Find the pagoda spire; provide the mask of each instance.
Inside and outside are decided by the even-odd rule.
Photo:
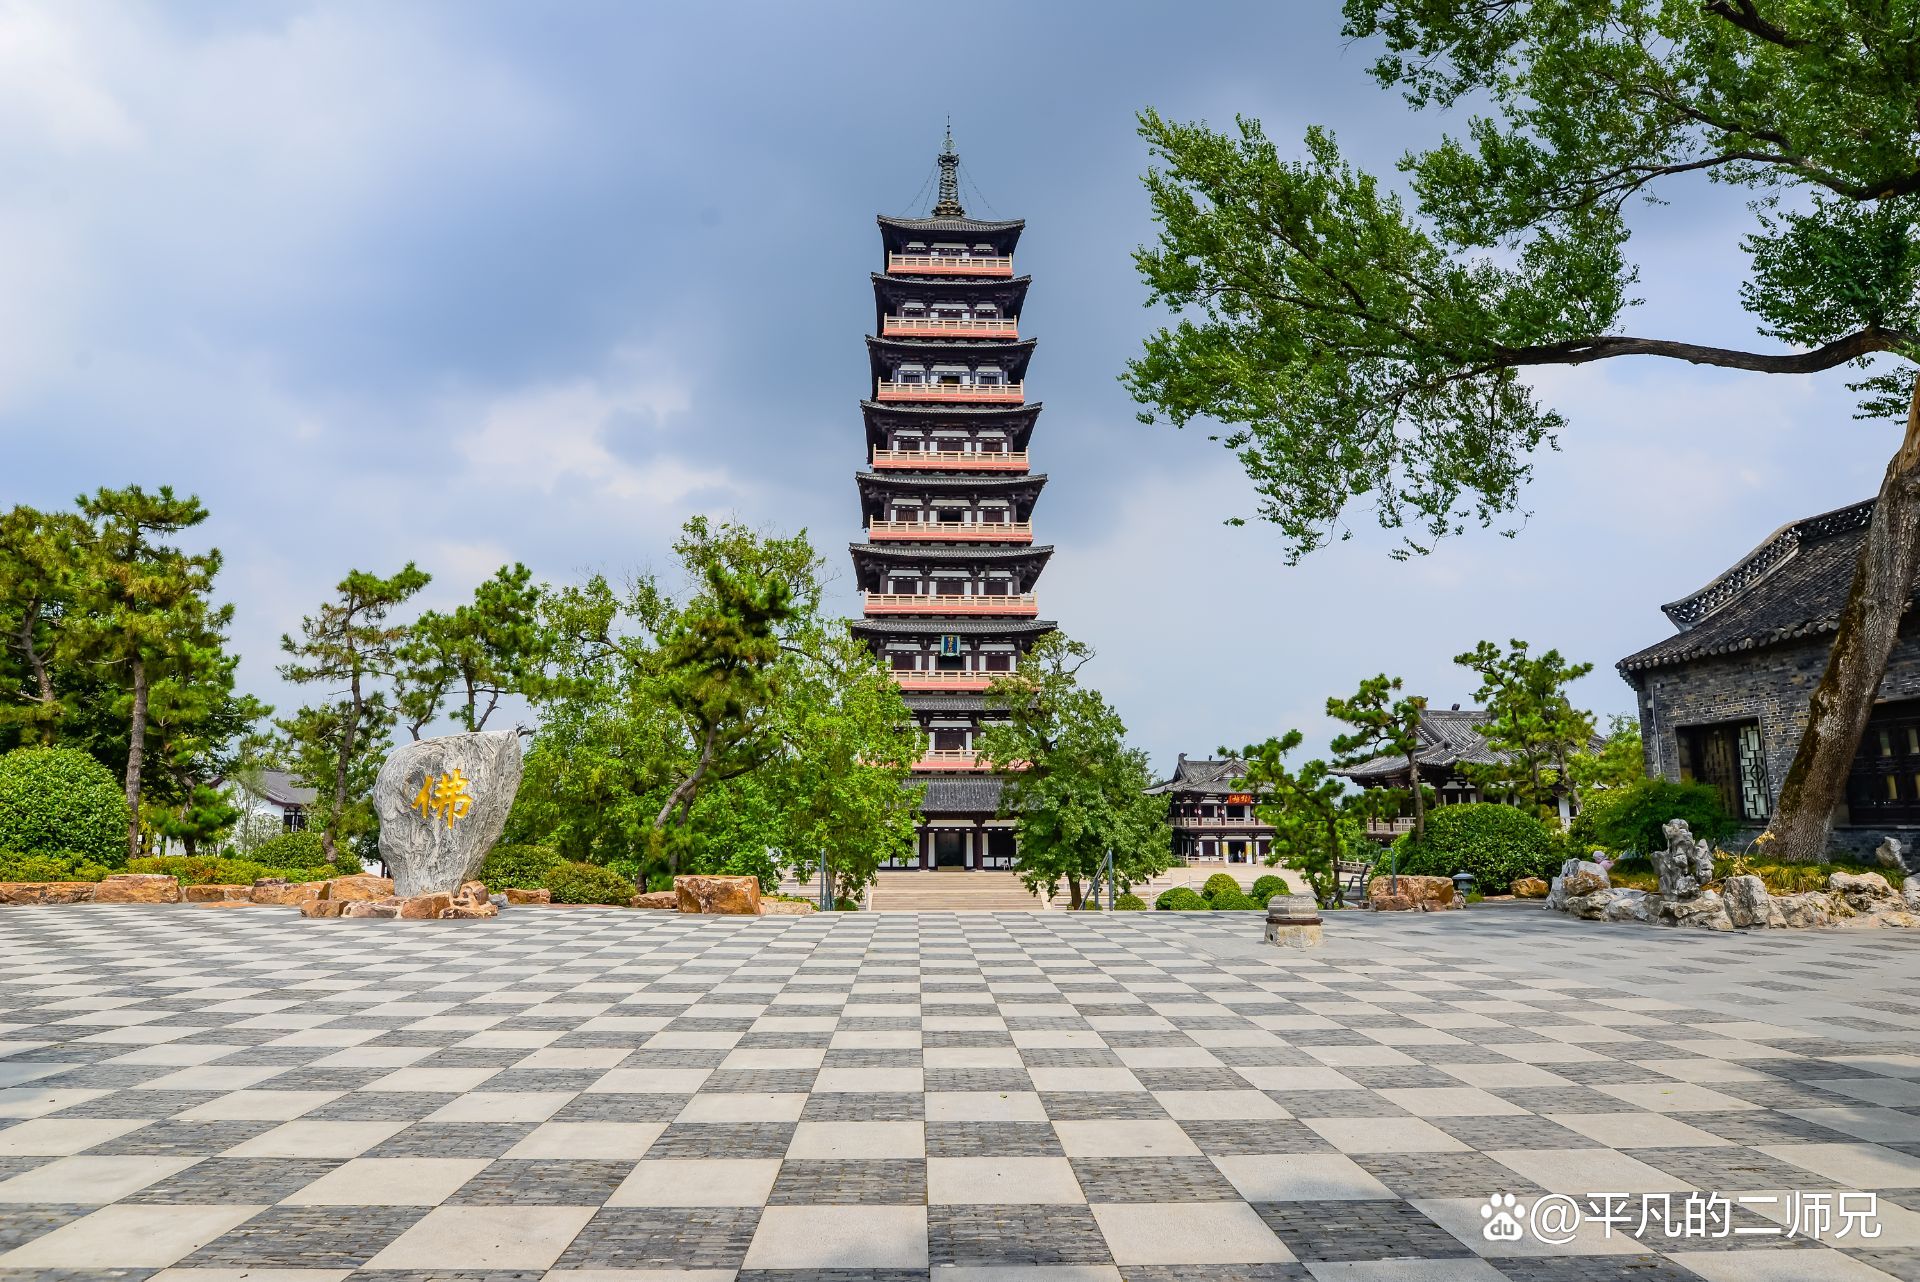
[[[943,150],[937,158],[940,170],[939,193],[931,214],[936,217],[965,217],[965,212],[960,202],[958,192],[958,174],[959,156],[955,150],[949,117],[947,124]]]

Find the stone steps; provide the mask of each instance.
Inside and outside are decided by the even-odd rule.
[[[872,911],[910,912],[917,911],[1045,911],[1048,904],[1027,890],[1012,873],[1002,871],[929,870],[923,871],[883,871],[877,875],[868,904]]]

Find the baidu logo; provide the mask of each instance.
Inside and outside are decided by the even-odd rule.
[[[1526,1207],[1519,1207],[1516,1215],[1517,1199],[1511,1192],[1491,1195],[1480,1209],[1480,1215],[1486,1222],[1483,1228],[1483,1235],[1487,1240],[1497,1242],[1511,1242],[1520,1240],[1525,1234],[1525,1229],[1519,1217],[1526,1215]]]

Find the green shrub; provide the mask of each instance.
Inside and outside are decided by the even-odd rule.
[[[1156,910],[1173,911],[1199,911],[1208,909],[1207,901],[1189,887],[1181,886],[1163,891],[1157,898],[1154,906]]]
[[[495,893],[505,889],[536,889],[548,886],[547,878],[562,860],[557,850],[547,846],[524,844],[503,844],[494,846],[483,861],[476,877]]]
[[[1115,906],[1115,911],[1140,911],[1148,909],[1146,902],[1137,895],[1131,892],[1126,892],[1116,897]]]
[[[1416,844],[1408,834],[1395,841],[1393,848],[1400,874],[1451,877],[1462,871],[1471,873],[1480,888],[1506,888],[1516,877],[1551,876],[1556,870],[1557,847],[1546,825],[1519,807],[1488,803],[1438,807],[1427,815],[1426,841]],[[1377,864],[1374,875],[1384,875],[1391,865]]]
[[[1215,911],[1232,910],[1250,910],[1260,906],[1237,887],[1229,891],[1222,891],[1215,894],[1210,901],[1210,908]]]
[[[560,861],[549,870],[545,883],[555,902],[566,904],[599,904],[626,905],[636,893],[632,883],[615,872],[597,865],[573,861]]]
[[[1569,857],[1585,858],[1592,849],[1645,853],[1666,848],[1662,825],[1676,818],[1687,820],[1695,838],[1718,843],[1738,826],[1726,812],[1718,789],[1704,783],[1649,779],[1626,787],[1594,792],[1585,797],[1582,811],[1571,823],[1568,834]]]
[[[735,850],[723,864],[721,871],[724,875],[743,876],[754,876],[759,880],[762,894],[770,894],[777,890],[781,880],[780,872],[765,846]]]
[[[129,813],[121,785],[104,765],[82,750],[60,748],[17,749],[0,757],[0,849],[31,855],[76,855],[113,869],[124,865],[127,852]]]
[[[1232,876],[1223,872],[1213,874],[1207,878],[1200,892],[1202,897],[1209,900],[1222,893],[1230,891],[1240,893],[1239,882]]]
[[[340,869],[322,865],[316,868],[290,868],[268,867],[250,860],[213,856],[150,856],[128,862],[128,872],[169,875],[175,877],[184,885],[222,884],[226,885],[247,884],[266,878],[295,882],[313,882],[344,875]]]
[[[0,882],[99,881],[111,871],[107,866],[68,852],[26,855],[0,851]]]
[[[1288,893],[1285,881],[1274,874],[1265,874],[1256,879],[1248,893],[1251,897],[1264,904],[1266,900],[1275,894]]]
[[[270,876],[285,876],[284,870],[328,869],[321,835],[310,831],[298,831],[279,834],[260,843],[250,854],[249,860],[271,870]],[[365,869],[359,855],[348,849],[341,849],[326,876],[358,874]]]

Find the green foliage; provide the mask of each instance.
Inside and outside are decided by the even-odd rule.
[[[492,892],[507,889],[536,889],[548,886],[547,879],[563,861],[558,851],[546,846],[517,844],[500,844],[493,847],[482,862],[477,876]]]
[[[321,835],[309,831],[284,832],[259,844],[249,855],[249,861],[270,869],[296,869],[329,868]],[[342,850],[326,876],[358,874],[364,869],[358,854],[350,850]]]
[[[326,880],[344,874],[342,870],[322,865],[315,867],[287,867],[269,866],[250,860],[201,855],[146,857],[128,862],[128,872],[153,873],[176,877],[183,885],[219,884],[224,885],[250,885],[264,877],[298,883]]]
[[[1284,879],[1271,874],[1259,876],[1253,883],[1248,895],[1264,906],[1273,895],[1289,893]]]
[[[1243,892],[1237,886],[1230,890],[1220,892],[1212,896],[1209,901],[1209,908],[1217,911],[1238,910],[1250,910],[1261,906]]]
[[[1556,871],[1559,852],[1546,826],[1519,807],[1488,803],[1438,807],[1430,817],[1427,842],[1415,843],[1406,835],[1394,842],[1395,869],[1402,874],[1450,877],[1462,871],[1471,873],[1480,888],[1502,890],[1517,878],[1531,876],[1550,877]]]
[[[1301,873],[1316,901],[1328,908],[1339,904],[1338,861],[1362,856],[1369,849],[1361,819],[1386,803],[1376,790],[1353,795],[1345,793],[1345,783],[1326,762],[1314,758],[1294,770],[1283,760],[1303,742],[1301,732],[1293,731],[1244,749],[1237,755],[1248,764],[1245,784],[1259,799],[1255,814],[1276,829],[1269,861]]]
[[[24,854],[0,850],[0,881],[11,882],[97,881],[114,871],[107,865],[72,852],[55,852]]]
[[[591,904],[626,905],[635,895],[634,885],[627,879],[604,867],[577,861],[560,861],[549,870],[545,883],[555,902],[566,904]]]
[[[1592,663],[1567,663],[1556,649],[1532,656],[1528,643],[1515,638],[1504,653],[1490,641],[1481,641],[1474,650],[1456,656],[1454,661],[1482,677],[1475,695],[1489,714],[1480,731],[1489,745],[1505,759],[1490,765],[1465,765],[1464,770],[1485,794],[1516,799],[1544,818],[1557,814],[1557,788],[1573,787],[1568,764],[1576,754],[1588,751],[1596,732],[1592,714],[1574,707],[1566,692],[1569,684],[1592,671]]]
[[[1016,671],[995,679],[987,694],[989,707],[1005,713],[1005,720],[989,721],[976,738],[980,757],[1009,771],[1002,795],[1002,815],[1015,818],[1018,843],[1015,871],[1026,887],[1051,897],[1065,880],[1071,907],[1079,907],[1086,887],[1112,854],[1116,881],[1124,885],[1140,884],[1172,864],[1172,837],[1167,821],[1168,798],[1146,793],[1154,782],[1145,753],[1127,746],[1125,723],[1097,691],[1081,684],[1077,673],[1093,657],[1091,649],[1056,632],[1041,637]]]
[[[1221,894],[1240,891],[1239,882],[1231,875],[1222,872],[1210,875],[1203,884],[1201,896],[1211,901]]]
[[[74,852],[112,868],[124,865],[127,855],[128,809],[122,789],[105,767],[85,752],[69,748],[27,748],[0,755],[0,849],[32,854]]]
[[[1114,905],[1115,911],[1139,911],[1146,910],[1148,906],[1144,900],[1132,892],[1126,892],[1117,896]]]
[[[1189,887],[1177,886],[1164,891],[1156,898],[1154,909],[1164,911],[1203,911],[1208,909],[1207,901]]]
[[[1380,675],[1362,681],[1355,695],[1346,699],[1329,697],[1326,704],[1327,715],[1353,728],[1330,741],[1336,769],[1350,768],[1383,756],[1405,761],[1408,785],[1405,789],[1375,789],[1374,803],[1383,817],[1390,809],[1397,814],[1403,801],[1411,802],[1416,838],[1425,834],[1425,814],[1432,790],[1420,782],[1413,758],[1423,744],[1419,731],[1427,701],[1424,696],[1395,697],[1403,687],[1401,679]]]
[[[452,719],[462,731],[483,730],[505,695],[534,693],[539,683],[554,640],[540,612],[542,592],[523,563],[502,567],[475,590],[474,600],[447,614],[423,611],[396,647],[396,708],[413,738],[450,703]]]
[[[1646,779],[1644,749],[1637,716],[1615,714],[1610,717],[1605,739],[1597,751],[1576,752],[1568,760],[1569,775],[1579,790],[1582,806],[1590,805],[1595,795],[1602,791],[1629,787]]]
[[[1705,783],[1647,779],[1633,785],[1586,796],[1584,808],[1573,820],[1568,833],[1570,850],[1578,857],[1595,848],[1617,853],[1634,852],[1643,854],[1666,848],[1661,826],[1675,818],[1686,819],[1694,836],[1709,843],[1722,840],[1738,826],[1727,813],[1718,790]]]

